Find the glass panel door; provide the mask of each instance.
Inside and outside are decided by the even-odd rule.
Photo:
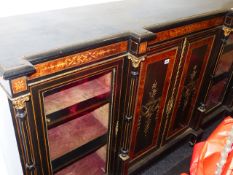
[[[220,105],[222,101],[225,94],[225,90],[228,82],[228,79],[226,78],[220,81],[215,84],[211,85],[211,88],[209,90],[206,102],[206,109],[209,110],[213,108],[218,105]]]
[[[44,110],[45,112],[48,130],[48,141],[53,170],[56,175],[64,175],[105,174],[106,170],[107,149],[108,137],[108,130],[109,120],[111,112],[110,108],[111,104],[112,78],[112,72],[97,75],[64,85],[52,89],[43,93],[44,99]]]
[[[232,57],[233,53],[233,50],[230,51],[225,53],[220,57],[220,58],[218,62],[218,64],[215,72],[215,76],[220,75],[226,72],[229,72],[232,66],[233,61]]]
[[[214,71],[213,77],[211,81],[210,86],[208,90],[207,94],[205,98],[205,103],[207,111],[208,112],[209,112],[217,107],[221,105],[224,99],[225,93],[227,88],[229,84],[230,79],[232,75],[233,59],[232,54],[233,56],[233,35],[231,34],[228,39],[226,44],[224,47],[222,55],[219,58],[216,64],[216,67]]]

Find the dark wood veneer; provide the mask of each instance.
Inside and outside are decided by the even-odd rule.
[[[175,59],[177,52],[177,48],[173,48],[162,52],[162,53],[149,56],[142,64],[139,80],[138,95],[137,93],[138,99],[135,110],[135,114],[134,125],[132,133],[131,151],[130,155],[133,159],[137,157],[148,150],[157,145],[158,132],[161,119],[161,114],[160,110],[163,109],[164,103],[168,88]],[[169,59],[169,63],[165,62]]]
[[[233,20],[228,17],[224,24],[225,13],[220,13],[208,17],[195,19],[172,25],[164,26],[144,35],[116,40],[100,45],[94,45],[83,50],[68,52],[71,54],[45,55],[31,60],[36,72],[29,75],[11,79],[8,84],[13,97],[21,97],[11,99],[10,105],[24,174],[29,175],[49,175],[62,173],[78,166],[76,161],[95,153],[99,148],[106,145],[107,150],[106,165],[106,173],[115,175],[132,173],[145,164],[190,135],[197,136],[201,134],[201,123],[208,120],[209,114],[231,112],[233,107],[232,93],[233,69],[232,65],[222,71],[216,72],[221,57],[232,52],[232,35],[228,36],[222,30],[222,24],[231,29],[231,23],[225,23]],[[102,123],[96,127],[100,133],[94,131],[96,135],[74,149],[69,147],[57,157],[51,156],[52,151],[49,147],[49,131],[69,122],[73,122],[109,103],[108,122],[108,127],[102,127]],[[60,105],[55,111],[45,113],[45,97],[77,86],[110,73],[110,88],[78,101],[69,101],[65,106]],[[224,92],[220,102],[209,112],[205,105],[210,88],[223,80],[227,79],[226,87],[222,88]],[[69,134],[67,138],[78,136]],[[95,122],[100,121],[95,118],[93,126]],[[98,88],[91,84],[93,89]],[[64,102],[64,98],[58,103]],[[74,94],[77,94],[75,88]],[[204,116],[208,117],[203,120]],[[152,41],[152,37],[156,36]]]
[[[184,70],[182,74],[181,82],[179,86],[178,97],[176,105],[175,104],[174,110],[172,115],[166,140],[168,140],[178,133],[187,128],[191,118],[193,109],[195,106],[197,98],[197,94],[198,94],[201,86],[204,73],[210,56],[215,36],[208,36],[204,38],[192,41],[187,45],[189,45],[185,62]],[[182,121],[182,126],[173,129],[174,126]],[[185,117],[178,120],[180,121],[176,121],[181,116]]]
[[[224,23],[224,18],[222,15],[221,17],[217,17],[212,19],[205,20],[203,21],[190,24],[163,31],[157,33],[156,38],[156,39],[149,42],[149,43],[147,44],[152,45],[156,43],[170,39],[171,39],[185,35],[195,32],[208,29],[211,28],[221,25]]]

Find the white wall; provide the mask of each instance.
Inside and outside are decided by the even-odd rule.
[[[1,2],[1,0],[0,1],[0,17],[4,17],[17,15],[33,13],[45,11],[55,10],[60,9],[74,7],[81,6],[85,6],[89,5],[107,3],[117,1],[123,1],[121,0],[7,0]]]
[[[7,97],[1,86],[0,88],[0,174],[3,175],[23,175],[18,149],[15,136],[14,129],[11,117],[11,115],[8,102]]]
[[[1,155],[0,153],[0,173],[3,175],[7,175],[8,174],[7,171],[7,167],[4,160],[1,150],[0,151]]]

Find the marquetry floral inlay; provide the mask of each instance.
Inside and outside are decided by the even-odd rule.
[[[79,53],[63,57],[62,58],[46,62],[35,65],[36,71],[36,73],[35,73],[28,78],[30,79],[34,79],[43,76],[58,72],[66,69],[81,65],[107,57],[116,54],[123,52],[127,50],[127,42],[120,42],[118,43],[117,43],[102,47],[91,50],[86,51]]]
[[[156,98],[157,92],[157,81],[155,81],[152,86],[151,91],[149,93],[149,98],[148,102],[144,105],[142,107],[141,112],[141,116],[139,116],[145,119],[144,131],[144,135],[147,136],[148,134],[149,129],[150,127],[153,114],[158,111],[159,107],[160,97],[158,98]]]
[[[21,78],[17,78],[13,80],[11,80],[12,90],[14,94],[25,91],[26,89],[27,91],[26,77],[19,77]]]
[[[184,90],[182,95],[183,99],[183,103],[184,101],[182,108],[183,112],[184,111],[189,101],[191,96],[195,91],[196,80],[194,79],[196,79],[197,71],[197,65],[195,65],[192,70],[192,73],[190,75],[190,81],[185,87],[184,85]]]

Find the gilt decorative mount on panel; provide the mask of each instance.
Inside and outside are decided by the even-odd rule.
[[[29,101],[29,95],[24,95],[26,96],[22,96],[13,100],[12,101],[13,105],[15,108],[15,109],[19,110],[25,108],[25,102],[28,101]]]
[[[226,37],[230,35],[230,34],[233,30],[233,29],[229,28],[230,27],[223,26],[224,36]]]
[[[226,15],[223,28],[225,38],[226,37],[230,35],[230,34],[233,30],[233,8],[231,8],[231,11],[226,14],[228,15]]]
[[[143,62],[145,59],[145,57],[144,56],[140,57],[137,57],[129,53],[128,58],[128,59],[132,61],[132,65],[134,68],[138,68],[142,60]]]

